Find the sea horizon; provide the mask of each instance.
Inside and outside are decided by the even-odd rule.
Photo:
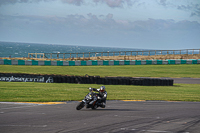
[[[11,57],[9,58],[16,57],[28,57],[28,53],[76,53],[95,52],[107,52],[126,51],[139,51],[148,50],[146,49],[128,48],[110,47],[91,46],[82,46],[74,45],[56,44],[49,44],[39,43],[21,42],[12,42],[0,41],[0,57]]]

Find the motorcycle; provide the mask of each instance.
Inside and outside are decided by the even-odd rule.
[[[87,108],[97,109],[99,107],[101,100],[99,99],[101,99],[98,95],[98,93],[95,93],[91,91],[92,92],[89,92],[81,102],[80,101],[76,107],[77,110],[81,110],[85,105],[86,107]],[[94,100],[96,100],[93,104],[89,104],[92,100],[96,99]]]

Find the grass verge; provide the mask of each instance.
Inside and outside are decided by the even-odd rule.
[[[0,65],[0,72],[9,73],[18,73],[41,74],[47,74],[70,75],[77,75],[84,76],[85,74],[92,75],[98,75],[102,77],[107,76],[117,76],[140,77],[185,77],[200,78],[200,64],[195,65],[184,64],[186,65],[142,65],[108,66],[26,66],[4,65]],[[39,83],[13,82],[0,82],[0,101],[13,102],[44,102],[61,101],[65,101],[82,100],[88,92],[87,88],[91,86],[92,87],[97,88],[101,85],[91,84],[60,84],[55,83],[51,84]],[[155,100],[178,101],[200,101],[200,84],[174,84],[174,86],[136,86],[114,85],[106,85],[107,90],[108,94],[108,100]]]
[[[89,92],[87,88],[92,87],[97,88],[102,85],[90,84],[78,84],[56,83],[52,83],[45,84],[47,83],[21,82],[0,82],[0,101],[13,102],[42,102],[65,101],[71,101],[82,100],[87,93]],[[106,89],[108,93],[108,100],[154,100],[177,101],[200,101],[200,84],[176,84],[173,86],[134,86],[128,85],[130,86],[122,85],[106,85]]]
[[[78,75],[83,76],[86,74],[94,76],[94,75],[98,75],[102,77],[109,76],[118,76],[139,77],[172,77],[176,78],[183,77],[200,78],[200,65],[198,64],[186,64],[182,65],[133,65],[113,66],[29,66],[9,65],[0,65],[0,72],[7,73],[19,73],[40,74],[47,74],[68,75]]]

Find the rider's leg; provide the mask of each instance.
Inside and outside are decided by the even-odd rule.
[[[95,96],[93,99],[89,104],[91,105],[95,104],[95,103],[97,99]]]
[[[105,108],[106,104],[106,100],[103,100],[100,104],[99,106],[103,108]]]

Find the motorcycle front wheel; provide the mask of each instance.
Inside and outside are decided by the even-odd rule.
[[[76,108],[78,110],[82,109],[84,106],[84,102],[79,102],[79,103]]]

